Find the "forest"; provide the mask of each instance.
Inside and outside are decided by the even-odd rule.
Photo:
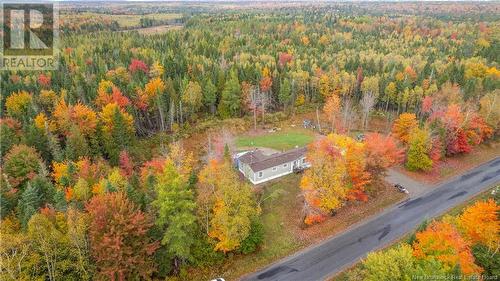
[[[390,166],[425,173],[446,159],[470,153],[480,144],[498,141],[500,125],[500,6],[496,3],[464,3],[457,6],[435,3],[426,8],[412,2],[390,6],[379,3],[369,10],[365,4],[271,5],[265,8],[230,3],[231,10],[216,9],[207,4],[193,8],[184,3],[176,7],[133,4],[129,6],[111,5],[105,9],[90,8],[86,3],[62,6],[59,70],[53,71],[2,71],[0,108],[1,210],[0,280],[195,280],[191,272],[259,251],[265,234],[261,217],[264,197],[241,178],[231,161],[235,148],[225,131],[253,131],[304,113],[322,116],[317,138],[309,145],[307,157],[313,166],[301,175],[300,185],[303,207],[303,227],[320,224],[348,202],[367,202],[371,199],[372,183],[380,181]],[[418,269],[422,271],[458,272],[464,275],[499,269],[485,258],[475,260],[467,245],[481,247],[480,255],[498,253],[498,202],[490,201],[475,205],[456,218],[430,223],[409,243],[386,253],[394,260],[427,258],[438,246],[431,236],[459,252],[457,257],[439,256]],[[362,280],[382,280],[370,269],[383,265],[381,254],[373,254],[366,259]],[[183,25],[180,29],[151,34],[125,30],[167,24]],[[386,120],[388,131],[372,128],[373,118]],[[136,16],[133,23],[120,23],[119,13]],[[352,131],[365,131],[364,141],[354,137]],[[476,220],[485,220],[480,231],[471,227]],[[195,142],[194,148],[183,145],[188,139]],[[210,137],[196,138],[210,130]]]

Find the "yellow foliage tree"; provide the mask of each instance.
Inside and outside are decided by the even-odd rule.
[[[229,252],[238,249],[241,243],[250,233],[252,221],[260,214],[260,210],[253,198],[251,187],[246,183],[241,183],[231,164],[227,161],[220,162],[212,159],[203,169],[200,173],[199,178],[199,185],[198,200],[202,215],[202,223],[206,225],[209,236],[217,240],[215,250]]]
[[[393,134],[402,142],[404,143],[408,143],[409,137],[412,130],[419,126],[416,119],[416,115],[413,113],[404,113],[399,116],[399,118],[395,120],[392,130]]]

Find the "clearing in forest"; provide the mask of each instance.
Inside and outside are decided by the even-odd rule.
[[[315,133],[310,130],[295,128],[285,129],[273,132],[268,132],[256,134],[251,134],[240,136],[236,139],[236,144],[238,148],[242,149],[246,148],[259,147],[265,147],[274,149],[279,150],[286,150],[294,148],[297,146],[300,147],[305,146],[313,141],[315,137]]]

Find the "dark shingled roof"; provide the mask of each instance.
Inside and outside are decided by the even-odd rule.
[[[262,154],[259,150],[255,150],[247,153],[243,155],[239,158],[240,161],[249,165],[254,172],[257,172],[286,163],[287,163],[305,156],[306,152],[306,147],[302,147],[280,153],[276,153],[271,155],[266,155]]]

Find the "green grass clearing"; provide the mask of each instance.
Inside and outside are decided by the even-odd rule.
[[[253,136],[249,135],[241,136],[236,139],[236,144],[239,148],[258,147],[265,147],[274,149],[279,150],[286,150],[291,149],[297,146],[301,147],[306,145],[310,143],[314,140],[314,132],[307,130],[294,129],[290,130],[284,130],[272,133],[266,133],[261,135]]]

